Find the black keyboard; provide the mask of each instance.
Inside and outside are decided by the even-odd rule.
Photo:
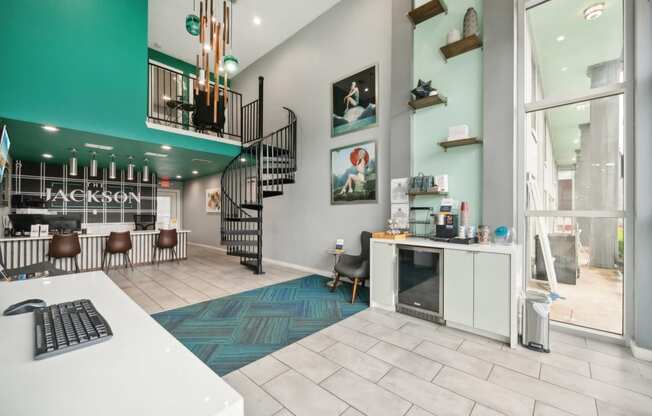
[[[41,308],[34,310],[35,324],[35,360],[49,357],[98,343],[110,339],[113,334],[109,325],[103,317],[99,314],[90,300],[82,299]]]

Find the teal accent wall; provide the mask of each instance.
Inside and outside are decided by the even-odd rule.
[[[458,201],[469,201],[471,210],[470,223],[477,225],[482,221],[482,176],[483,168],[482,145],[475,145],[453,148],[446,151],[436,143],[448,137],[448,126],[465,124],[469,126],[471,136],[482,138],[483,88],[483,61],[482,50],[476,50],[457,56],[446,62],[439,49],[446,44],[447,35],[450,30],[457,29],[461,32],[464,15],[468,7],[474,7],[481,18],[482,14],[482,0],[456,0],[445,2],[448,6],[448,14],[442,14],[420,24],[416,28],[414,34],[414,54],[413,77],[415,86],[419,77],[425,81],[432,80],[432,85],[448,98],[448,105],[435,106],[417,111],[412,117],[412,176],[422,172],[427,175],[449,174],[449,196]],[[442,198],[421,196],[414,199],[413,205],[439,207]],[[425,1],[416,1],[416,7]]]
[[[145,125],[147,110],[147,65],[148,59],[147,36],[147,0],[9,0],[3,2],[0,14],[0,117],[78,130],[153,143],[163,143],[192,150],[231,156],[235,156],[239,150],[237,146],[149,129]]]

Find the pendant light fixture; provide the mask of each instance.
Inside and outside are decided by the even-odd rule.
[[[147,158],[144,159],[144,164],[142,174],[142,181],[145,182],[149,182],[149,168],[148,164],[149,162]]]
[[[127,175],[127,180],[129,181],[133,181],[134,179],[134,174],[135,166],[133,162],[133,156],[129,156],[128,160]]]
[[[196,81],[193,87],[195,95],[199,95],[200,91],[204,93],[207,107],[213,103],[213,121],[217,123],[219,103],[223,99],[225,109],[228,99],[228,77],[233,75],[239,70],[239,62],[237,58],[232,52],[232,12],[233,0],[201,0],[200,4],[199,23],[199,38],[200,50],[196,57]],[[211,86],[211,70],[215,75],[216,86]],[[219,82],[221,71],[223,75],[223,83]],[[220,1],[222,5],[220,14]]]
[[[77,151],[74,147],[71,150],[71,156],[69,160],[69,173],[68,171],[69,176],[77,176],[78,174],[78,166]]]
[[[111,156],[111,160],[109,164],[109,179],[115,180],[117,176],[116,175],[116,163],[115,156],[113,153]]]
[[[224,68],[229,75],[233,75],[238,71],[239,67],[239,62],[237,58],[233,55],[226,55],[224,58]]]
[[[98,163],[96,157],[96,152],[92,152],[92,158],[90,164],[90,176],[92,177],[96,177],[98,173]]]
[[[193,13],[188,15],[187,16],[185,21],[186,31],[193,36],[198,36],[200,29],[200,21],[199,17],[195,14],[196,8],[196,0],[193,0]]]

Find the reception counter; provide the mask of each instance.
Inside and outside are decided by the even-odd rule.
[[[17,237],[0,239],[0,249],[5,262],[5,267],[11,269],[25,266],[47,260],[48,247],[51,236],[45,237]],[[78,257],[79,268],[83,271],[100,270],[105,246],[109,233],[100,233],[98,234],[79,234],[81,253]],[[129,255],[134,265],[151,263],[154,243],[159,232],[157,229],[149,231],[131,231],[131,238],[133,247]],[[177,252],[179,259],[187,259],[187,236],[190,230],[179,230]],[[74,263],[72,259],[56,260],[56,267],[68,271],[74,271]],[[162,250],[159,255],[162,261],[171,260],[170,250]],[[112,264],[118,266],[124,265],[122,256],[114,256]]]

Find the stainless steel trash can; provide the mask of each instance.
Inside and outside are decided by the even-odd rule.
[[[525,325],[523,330],[522,341],[523,346],[533,350],[550,353],[549,320],[551,300],[547,295],[539,292],[528,291],[526,295],[525,306]]]

